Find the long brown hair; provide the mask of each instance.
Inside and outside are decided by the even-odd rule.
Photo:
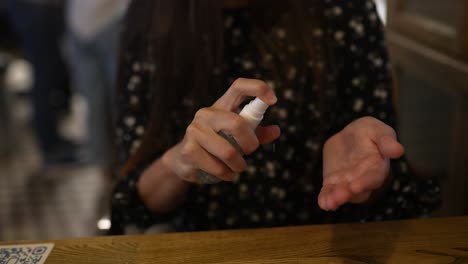
[[[193,99],[192,112],[213,101],[210,91],[217,89],[220,84],[214,82],[213,71],[222,67],[224,51],[223,44],[222,1],[218,0],[153,0],[151,1],[133,1],[126,19],[126,29],[122,35],[121,53],[130,48],[139,50],[138,57],[150,59],[155,65],[150,78],[150,100],[151,104],[148,125],[139,147],[126,162],[121,171],[121,175],[125,175],[168,149],[174,143],[169,122],[164,122],[171,113],[176,110],[182,97],[187,96]],[[320,0],[304,0],[272,1],[255,0],[255,4],[259,9],[263,5],[282,5],[286,2],[287,8],[291,11],[292,22],[290,26],[298,46],[304,47],[313,60],[327,62],[326,38],[317,38],[312,41],[310,37],[311,33],[306,31],[312,28],[322,26],[324,9]],[[320,88],[326,85],[322,72],[327,67],[316,63],[314,73],[315,81]],[[120,91],[127,88],[123,73],[131,66],[124,63],[120,59],[118,87]],[[306,14],[311,8],[315,9],[314,15]],[[325,100],[318,100],[322,103],[321,109],[325,108]]]

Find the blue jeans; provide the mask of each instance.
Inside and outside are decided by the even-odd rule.
[[[33,108],[33,125],[40,148],[47,158],[47,154],[51,153],[58,149],[62,149],[66,142],[58,133],[58,123],[61,116],[69,110],[69,100],[71,93],[69,82],[67,67],[65,63],[61,51],[61,43],[64,31],[64,11],[62,6],[35,4],[31,2],[19,0],[7,0],[7,9],[10,20],[21,39],[23,49],[27,58],[32,63],[34,74],[34,83],[31,92],[31,96]]]
[[[115,22],[97,34],[93,40],[89,41],[83,41],[71,33],[69,34],[70,50],[73,83],[76,91],[84,96],[88,105],[87,126],[87,135],[88,141],[86,145],[89,151],[90,162],[99,165],[106,166],[110,166],[112,158],[113,121],[115,90],[115,83],[118,54],[120,23]]]
[[[12,130],[11,125],[10,110],[8,106],[7,99],[6,87],[2,84],[0,84],[0,158],[6,156],[10,154],[13,146],[12,141]],[[0,79],[4,80],[4,75],[7,67],[10,62],[10,58],[0,52],[0,60],[2,61],[0,64]]]

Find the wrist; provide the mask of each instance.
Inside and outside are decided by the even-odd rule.
[[[180,160],[177,155],[179,146],[179,144],[173,147],[167,151],[161,156],[160,161],[161,165],[172,180],[170,180],[173,184],[173,186],[176,186],[181,189],[186,189],[190,184],[190,182],[185,180],[185,174],[184,174],[187,169],[182,169],[188,166],[183,164]]]
[[[172,178],[183,179],[183,175],[180,175],[180,169],[179,169],[182,165],[177,164],[178,158],[176,157],[178,145],[175,145],[164,153],[159,159],[160,165],[166,173],[176,177],[172,177]]]
[[[167,151],[161,156],[160,161],[165,170],[172,175],[178,180],[182,182],[189,183],[186,179],[190,179],[190,175],[193,171],[193,167],[188,164],[183,162],[180,155],[180,144],[177,144]]]
[[[172,149],[170,149],[158,159],[153,162],[142,174],[137,184],[138,192],[145,205],[153,211],[159,213],[166,213],[170,211],[183,201],[186,192],[189,187],[189,182],[186,182],[175,174],[172,169],[174,164],[172,154],[173,156]]]

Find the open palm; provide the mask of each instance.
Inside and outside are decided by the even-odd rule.
[[[358,203],[367,201],[373,191],[380,188],[389,174],[389,159],[401,157],[404,152],[402,145],[397,141],[395,132],[391,127],[380,121],[371,117],[363,117],[351,123],[338,133],[325,142],[323,153],[323,186],[319,195],[318,201],[321,208],[325,210],[335,210],[340,206],[348,202]]]

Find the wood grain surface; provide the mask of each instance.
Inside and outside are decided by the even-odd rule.
[[[430,219],[360,224],[322,225],[249,230],[181,233],[155,235],[103,237],[49,241],[35,241],[31,243],[53,242],[55,246],[46,263],[50,264],[59,263],[75,264],[88,263],[203,263],[248,264],[265,263],[269,264],[286,263],[462,263],[468,263],[468,217]],[[31,241],[2,243],[0,245],[30,243]]]

